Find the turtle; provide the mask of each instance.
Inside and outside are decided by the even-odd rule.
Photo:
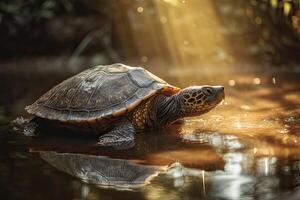
[[[225,98],[224,87],[207,85],[199,86],[192,86],[182,89],[170,84],[141,67],[133,67],[119,63],[116,64],[95,66],[69,78],[55,86],[30,105],[25,108],[26,111],[37,119],[46,123],[71,130],[75,130],[88,133],[93,132],[99,135],[98,145],[111,146],[134,140],[134,134],[137,132],[157,129],[162,128],[171,124],[177,120],[186,117],[198,116],[207,112],[214,108]]]

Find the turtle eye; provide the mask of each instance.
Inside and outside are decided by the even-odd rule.
[[[208,87],[204,88],[203,89],[203,93],[204,91],[205,95],[209,96],[213,95],[213,91],[212,88]]]

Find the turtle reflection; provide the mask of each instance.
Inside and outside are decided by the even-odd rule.
[[[147,183],[160,172],[164,171],[164,167],[147,166],[136,164],[128,160],[114,159],[102,156],[86,155],[82,154],[62,153],[58,153],[51,151],[41,151],[39,153],[41,158],[57,169],[73,176],[77,177],[83,181],[89,183],[98,185],[102,187],[113,187],[117,189],[135,188],[143,185]]]
[[[136,145],[132,148],[125,150],[114,150],[108,147],[98,148],[91,140],[81,140],[80,138],[71,140],[66,138],[46,137],[42,139],[37,138],[31,142],[28,147],[31,153],[39,153],[40,157],[52,166],[61,171],[78,178],[85,182],[96,185],[102,188],[110,187],[119,190],[136,188],[145,185],[151,181],[151,185],[157,185],[152,182],[169,177],[169,181],[173,183],[177,187],[182,187],[189,182],[187,178],[191,176],[197,179],[203,176],[204,171],[209,171],[218,169],[222,170],[224,166],[223,159],[210,148],[206,145],[200,146],[186,143],[176,134],[162,134],[153,135],[151,134],[139,135],[136,139]],[[157,178],[153,179],[157,174],[161,174]],[[168,144],[164,143],[168,140]],[[147,188],[151,186],[147,185]]]

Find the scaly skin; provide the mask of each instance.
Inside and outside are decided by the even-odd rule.
[[[163,94],[159,95],[151,98],[140,104],[130,115],[129,119],[133,125],[136,130],[146,130],[157,129],[161,127],[165,126],[174,121],[182,116],[181,111],[181,107],[176,98],[173,96],[170,97]]]
[[[129,145],[127,143],[133,144],[135,131],[157,129],[165,126],[175,121],[180,118],[186,117],[197,116],[207,112],[220,103],[224,98],[224,88],[219,86],[212,87],[204,86],[205,87],[197,86],[183,89],[178,93],[169,97],[165,94],[160,94],[149,99],[143,102],[126,117],[119,121],[113,129],[106,134],[99,137],[99,145],[113,146],[119,149]]]
[[[163,94],[158,95],[147,100],[142,103],[135,109],[129,114],[129,119],[136,130],[146,130],[157,129],[165,126],[172,123],[178,119],[185,117],[198,116],[205,113],[209,111],[217,105],[224,98],[224,94],[223,87],[190,87],[181,91],[177,94],[170,96]]]
[[[150,121],[151,114],[152,102],[155,97],[152,97],[143,102],[136,108],[130,113],[129,112],[129,117],[128,117],[132,124],[136,131],[137,130],[142,130],[146,129]]]

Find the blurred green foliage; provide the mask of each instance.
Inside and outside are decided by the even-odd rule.
[[[114,12],[118,10],[123,16],[129,18],[122,21],[124,27],[133,31],[140,30],[149,31],[149,26],[142,22],[141,17],[133,17],[136,7],[142,4],[147,5],[147,13],[155,13],[155,7],[148,6],[155,1],[141,0],[126,0],[122,1],[99,0],[2,0],[0,3],[0,42],[2,46],[0,50],[0,57],[16,57],[20,55],[52,54],[59,55],[66,52],[76,57],[83,52],[99,53],[103,50],[111,52],[109,57],[116,57],[114,50],[119,51],[121,45],[118,39],[120,36],[129,37],[115,28],[116,21],[113,21]],[[282,59],[299,61],[300,41],[300,0],[295,0],[212,0],[219,15],[219,19],[224,23],[227,30],[224,30],[225,34],[236,43],[231,45],[237,56],[243,57],[242,53],[254,56],[259,56],[270,61],[280,63]],[[156,16],[151,16],[150,24],[155,25]],[[185,22],[189,25],[189,16],[183,16]],[[240,49],[241,44],[246,45],[243,53]],[[185,3],[192,4],[192,0]],[[126,47],[123,51],[129,51]],[[125,10],[129,8],[134,8],[131,10]],[[112,5],[116,9],[112,10]]]
[[[110,2],[103,0],[5,0],[0,2],[0,44],[3,46],[0,49],[0,57],[8,59],[18,57],[42,55],[53,55],[72,54],[86,36],[90,36],[92,32],[101,31],[106,28],[106,24],[110,22],[107,12],[110,12]],[[93,52],[100,52],[103,45],[97,44],[93,46]]]
[[[235,0],[216,0],[216,7],[219,13],[220,18],[227,28],[226,33],[232,41],[232,48],[237,51],[234,54],[243,57],[243,53],[252,56],[255,60],[259,57],[273,64],[278,64],[290,62],[299,62],[300,60],[299,54],[300,48],[300,0],[249,0],[245,1]],[[242,51],[240,48],[241,45],[245,45]]]
[[[71,1],[67,0],[9,0],[5,0],[0,2],[0,22],[1,32],[5,32],[12,36],[16,36],[25,31],[30,29],[34,24],[38,24],[55,16],[64,12],[69,12],[73,9],[73,5]]]
[[[282,57],[287,60],[290,59],[299,60],[300,42],[300,0],[252,0],[248,2],[249,6],[247,11],[246,9],[246,14],[250,17],[252,21],[256,26],[256,32],[260,35],[259,39],[257,43],[264,52],[271,54],[272,55],[268,58],[276,62],[281,62],[280,60]]]

